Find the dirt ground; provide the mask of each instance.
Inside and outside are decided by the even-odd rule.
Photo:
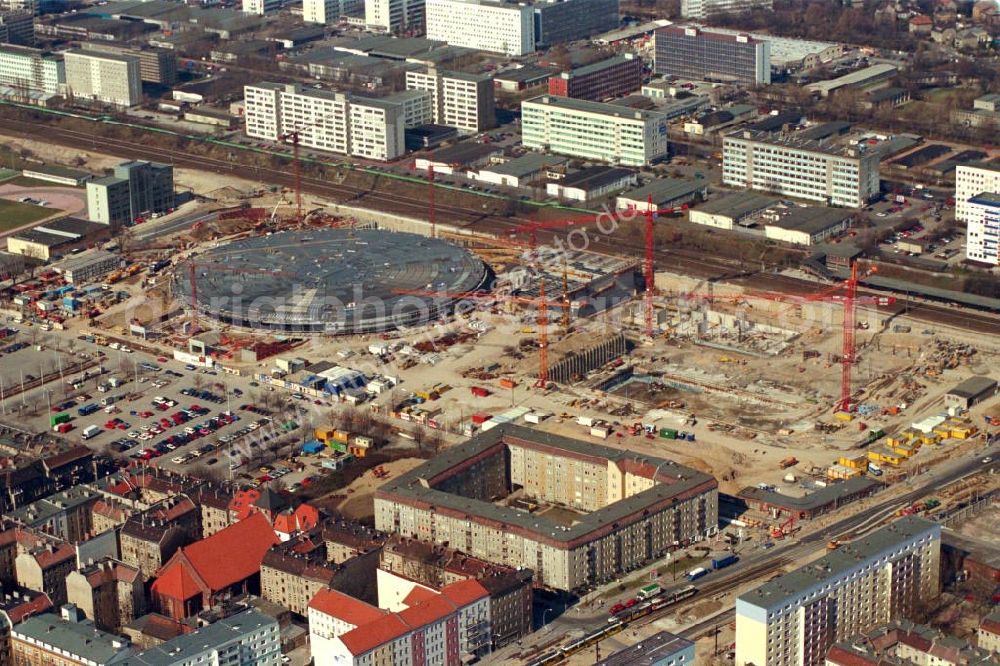
[[[346,494],[347,498],[340,503],[338,509],[345,517],[356,520],[366,518],[370,518],[373,514],[373,494],[376,489],[388,480],[395,478],[413,469],[426,461],[418,458],[406,458],[387,463],[382,466],[389,474],[383,478],[377,478],[370,472],[359,478],[345,488],[336,490],[336,494]]]

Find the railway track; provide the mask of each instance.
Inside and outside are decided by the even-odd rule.
[[[97,136],[93,134],[51,125],[46,127],[46,141],[78,149],[109,152],[131,159],[156,159],[193,169],[226,173],[251,181],[266,179],[273,184],[294,187],[294,177],[288,171],[272,167],[247,165],[236,161],[190,155],[182,151],[152,146],[143,143]],[[661,248],[655,251],[656,264],[693,277],[716,280],[725,279],[753,288],[800,296],[815,293],[819,288],[814,281],[746,269],[740,261],[705,255],[699,251]],[[371,190],[304,176],[302,182],[305,193],[326,196],[346,204],[370,207],[375,210],[411,216],[420,219],[427,217],[427,203],[424,199],[381,190],[376,193]],[[897,302],[894,306],[879,309],[888,315],[896,315],[904,311],[910,316],[929,323],[958,327],[981,333],[1000,334],[1000,319],[987,313],[936,305],[918,301]],[[515,216],[503,217],[476,209],[446,204],[435,204],[435,210],[442,224],[466,228],[474,227],[479,232],[505,237],[519,225],[530,222],[529,218]],[[641,244],[619,237],[606,237],[591,232],[588,249],[617,256],[642,257],[645,250]],[[32,140],[38,140],[37,125],[29,121],[0,117],[0,128]],[[551,231],[538,233],[539,242],[552,243],[561,235]],[[484,196],[484,209],[493,200]],[[860,292],[879,293],[863,288]]]

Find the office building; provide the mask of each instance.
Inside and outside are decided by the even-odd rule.
[[[48,666],[108,666],[126,662],[133,654],[127,639],[100,630],[90,621],[84,618],[83,613],[73,605],[67,604],[60,607],[60,614],[46,613],[30,616],[11,628],[11,651],[14,663],[28,665],[44,664]]]
[[[643,75],[643,62],[637,55],[628,53],[554,75],[548,80],[548,94],[593,101],[601,101],[620,97],[634,92],[641,87]]]
[[[784,134],[750,130],[744,130],[725,136],[723,142],[723,182],[727,185],[781,194],[796,198],[823,202],[828,205],[860,209],[878,194],[880,187],[878,153],[866,151],[865,144],[849,145],[818,141]]]
[[[677,542],[699,538],[717,530],[718,498],[715,478],[665,459],[637,458],[635,454],[510,425],[500,425],[438,455],[416,469],[384,484],[375,494],[375,527],[381,531],[448,546],[499,565],[532,568],[539,584],[562,590],[582,590],[612,579],[668,552]],[[502,502],[518,486],[523,497],[540,506],[554,504],[576,513],[571,526],[545,519],[544,512],[523,513]]]
[[[431,94],[431,105],[433,113],[433,123],[453,127],[466,134],[476,133],[493,128],[496,124],[494,86],[492,76],[485,74],[471,74],[428,68],[406,72],[406,88],[410,90],[425,90]]]
[[[773,0],[681,0],[681,17],[688,19],[703,19],[713,15],[730,13],[735,14],[757,10],[770,10],[773,6]]]
[[[80,50],[65,51],[66,96],[78,100],[88,100],[121,107],[130,107],[139,104],[142,99],[140,68],[139,58],[131,55],[120,55]]]
[[[425,15],[425,0],[364,0],[365,26],[370,30],[392,33],[414,33],[418,34],[424,29]]]
[[[400,106],[403,114],[403,125],[406,130],[433,123],[434,116],[433,101],[433,96],[430,91],[412,89],[396,93],[380,100],[384,102],[394,103]]]
[[[173,169],[171,165],[140,161],[130,161],[115,166],[113,175],[87,182],[88,217],[92,221],[114,226],[126,223],[153,213],[164,213],[173,208],[175,201],[173,178]]]
[[[534,98],[522,103],[522,123],[523,145],[529,148],[586,159],[591,159],[629,166],[645,166],[666,157],[668,153],[667,122],[661,114],[614,105],[548,95]]]
[[[62,94],[66,79],[63,55],[52,54],[38,49],[12,45],[0,45],[0,92],[2,96],[22,101],[36,100],[43,103],[46,99]]]
[[[179,635],[128,659],[128,666],[195,666],[199,665],[252,666],[280,666],[282,661],[280,628],[277,620],[254,609],[250,608],[184,634]]]
[[[303,20],[307,23],[313,23],[323,25],[335,24],[343,16],[352,15],[362,9],[365,4],[362,0],[303,0]]]
[[[691,641],[666,631],[662,631],[643,639],[637,643],[612,654],[597,662],[595,666],[695,666],[695,644]]]
[[[506,3],[499,0],[426,0],[426,35],[428,39],[444,41],[452,45],[512,56],[521,56],[535,51],[534,26],[534,10],[531,4]]]
[[[905,618],[939,593],[941,526],[916,516],[908,516],[840,548],[801,568],[773,579],[757,589],[739,596],[736,602],[736,666],[822,666],[828,649],[835,643],[851,639],[878,625]]]
[[[654,73],[662,76],[740,84],[749,86],[770,84],[770,43],[744,34],[735,35],[715,32],[692,26],[668,26],[654,31]]]
[[[176,53],[168,49],[154,48],[133,48],[105,42],[83,42],[81,46],[83,50],[126,56],[133,56],[139,58],[140,81],[165,86],[174,86],[178,81],[177,58]]]
[[[282,8],[285,4],[285,0],[242,0],[242,12],[261,16],[275,12]]]
[[[439,593],[423,588],[408,597],[404,609],[397,612],[386,611],[334,590],[320,590],[309,604],[310,643],[314,663],[359,666],[370,664],[390,663],[400,666],[416,666],[420,664],[459,664],[467,657],[483,656],[490,651],[491,626],[489,592],[475,580],[463,580],[443,587]]]
[[[35,41],[34,36],[34,17],[31,12],[22,10],[0,12],[0,43],[12,44],[32,47]]]
[[[583,39],[593,35],[617,29],[620,23],[619,0],[539,0],[533,3],[534,15],[534,39],[536,48],[546,48],[554,45]]]
[[[294,84],[284,85],[266,82],[245,87],[245,119],[247,136],[274,141],[282,140],[294,131],[298,131],[300,146],[380,160],[391,160],[405,153],[404,133],[408,117],[412,123],[426,119],[429,99],[409,93],[378,99],[352,97],[343,93],[309,89]]]
[[[955,218],[957,223],[966,225],[967,233],[967,258],[971,260],[995,265],[998,261],[997,248],[996,207],[989,193],[1000,193],[1000,163],[974,163],[958,165],[955,171]]]

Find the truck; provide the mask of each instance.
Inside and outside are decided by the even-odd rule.
[[[718,570],[729,566],[735,563],[739,558],[734,554],[729,554],[718,558],[713,558],[711,561],[712,570]]]
[[[883,473],[882,469],[876,464],[872,462],[868,462],[868,472],[877,477],[882,475]]]
[[[96,412],[100,409],[99,405],[95,403],[91,403],[81,407],[77,410],[79,416],[83,417],[87,416]]]
[[[694,581],[708,574],[708,570],[703,567],[698,567],[693,569],[686,574],[686,576],[689,581]]]
[[[69,422],[64,422],[58,424],[53,427],[53,430],[61,434],[65,434],[74,428],[73,424]]]
[[[786,469],[797,465],[799,461],[793,455],[784,459],[778,464],[781,469]]]
[[[69,413],[65,412],[57,414],[50,416],[50,427],[54,428],[60,424],[68,422],[71,418]]]
[[[100,427],[96,425],[91,425],[84,428],[81,435],[84,440],[88,440],[99,434],[101,431]]]
[[[641,588],[636,596],[640,600],[646,600],[656,596],[662,593],[662,587],[658,584],[654,583],[645,586]]]
[[[473,396],[480,397],[487,397],[490,395],[490,391],[488,389],[481,387],[475,386],[471,387],[470,391]]]

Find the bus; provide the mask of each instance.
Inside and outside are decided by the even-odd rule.
[[[648,585],[641,588],[636,596],[640,600],[646,600],[656,596],[662,592],[662,587],[658,584],[655,583]]]

